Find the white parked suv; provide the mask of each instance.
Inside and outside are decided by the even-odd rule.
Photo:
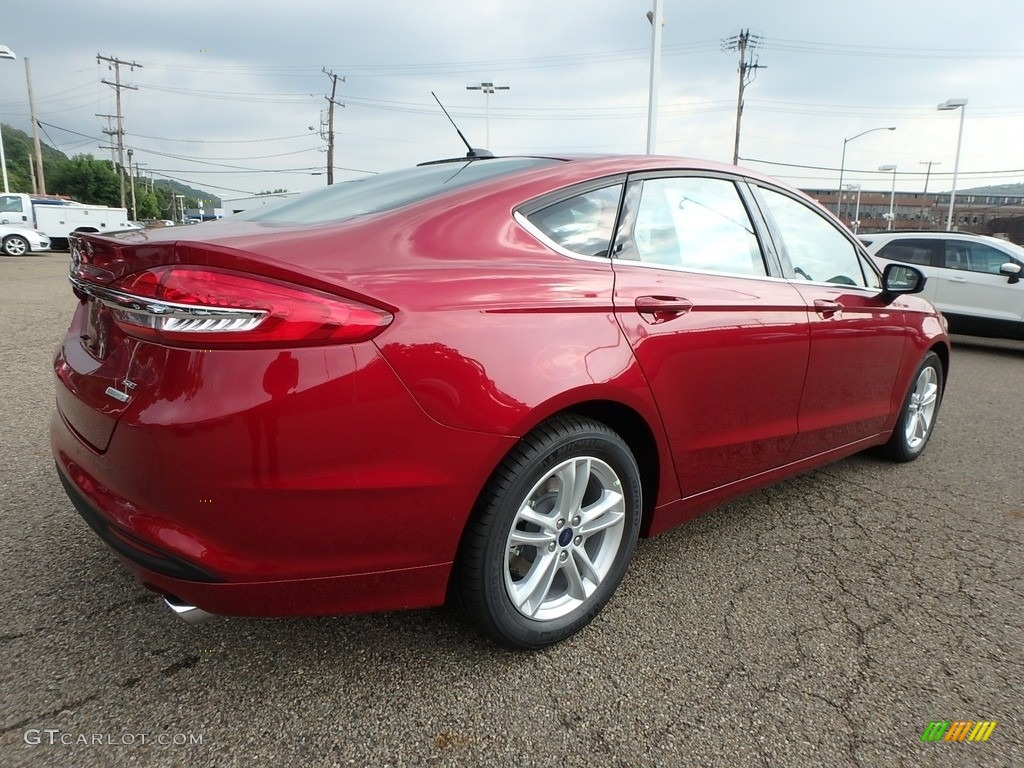
[[[948,319],[951,332],[1024,340],[1024,254],[1024,248],[996,238],[959,232],[913,232],[869,234],[860,237],[868,252],[882,268],[890,261],[915,265],[927,276],[927,282],[921,295],[930,300]]]

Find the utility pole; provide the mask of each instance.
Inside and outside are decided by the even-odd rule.
[[[327,75],[331,80],[332,84],[332,88],[330,97],[326,97],[329,103],[328,131],[327,174],[327,185],[333,185],[334,153],[334,109],[335,105],[345,107],[343,103],[337,102],[335,98],[337,85],[339,80],[344,83],[345,79],[322,67],[323,73]]]
[[[32,194],[37,194],[37,185],[35,171],[35,164],[33,154],[29,151],[28,158],[30,171],[31,183]]]
[[[34,106],[33,92],[30,69],[30,59],[26,57],[25,62],[27,85],[30,110],[30,115],[33,132],[35,154],[38,179],[38,185],[36,182],[37,177],[33,174],[33,187],[38,189],[39,194],[46,194],[46,187],[38,123]]]
[[[142,68],[141,64],[121,60],[115,57],[103,56],[97,53],[97,62],[105,61],[114,68],[115,76],[114,82],[104,79],[100,81],[114,88],[116,95],[117,139],[118,172],[120,184],[120,206],[124,209],[126,201],[126,195],[124,175],[124,148],[123,139],[124,135],[121,93],[122,89],[138,90],[138,86],[125,85],[121,83],[120,72],[121,65],[129,65],[132,71],[136,68]]]
[[[758,35],[751,34],[748,29],[722,42],[723,50],[735,50],[739,52],[739,81],[736,114],[734,148],[732,161],[733,165],[738,164],[741,121],[744,103],[743,97],[746,86],[756,78],[756,69],[767,68],[759,64],[757,59],[751,60],[748,53],[752,56],[754,50],[760,45],[763,38]]]
[[[94,113],[96,117],[106,118],[107,122],[107,129],[100,132],[112,137],[116,135],[117,131],[113,129],[111,121],[116,119],[116,115]],[[111,167],[116,173],[117,165],[116,152],[117,148],[116,144],[111,140],[111,146],[100,146],[101,149],[111,149]]]

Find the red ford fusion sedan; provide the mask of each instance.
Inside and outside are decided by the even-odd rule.
[[[899,462],[917,458],[931,437],[947,376],[950,347],[941,315],[919,296],[925,277],[912,266],[893,264],[880,273],[848,231],[812,201],[775,181],[731,166],[667,157],[467,157],[364,178],[317,190],[244,215],[200,226],[73,237],[70,282],[79,303],[55,360],[56,400],[51,442],[60,479],[79,514],[146,584],[184,617],[314,615],[424,607],[454,601],[486,635],[511,648],[537,648],[568,638],[592,620],[619,586],[639,536],[653,536],[726,499],[873,446]]]

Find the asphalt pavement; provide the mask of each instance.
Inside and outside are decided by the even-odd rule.
[[[605,612],[584,632],[558,647],[537,653],[508,653],[481,639],[449,609],[301,620],[224,619],[193,627],[176,619],[128,573],[71,508],[54,473],[47,435],[53,400],[50,361],[76,303],[66,280],[66,252],[0,259],[0,437],[4,458],[0,481],[0,649],[3,653],[0,766],[725,766],[729,767],[1024,766],[1024,344],[956,338],[949,384],[933,441],[918,462],[897,466],[864,454],[738,500],[663,536],[641,542],[626,580]],[[922,732],[934,721],[997,721],[987,742],[921,741]]]

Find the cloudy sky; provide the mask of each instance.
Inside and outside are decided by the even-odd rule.
[[[465,152],[429,94],[435,90],[475,146],[487,144],[497,154],[560,152],[644,153],[646,144],[651,28],[645,17],[654,0],[518,0],[508,3],[461,0],[177,0],[173,3],[108,0],[4,0],[0,43],[12,48],[19,60],[0,60],[0,121],[30,130],[24,59],[28,56],[43,139],[70,155],[86,152],[109,159],[103,114],[115,113],[113,73],[97,53],[142,65],[121,70],[122,81],[139,89],[123,91],[126,141],[145,174],[178,179],[228,198],[278,187],[301,191],[325,184],[326,143],[318,133],[331,83],[323,68],[344,77],[337,94],[336,181]],[[747,89],[739,162],[807,188],[836,186],[844,139],[876,127],[895,125],[898,130],[874,132],[847,143],[845,181],[887,190],[891,177],[876,170],[882,164],[898,165],[897,188],[923,190],[928,160],[933,162],[929,190],[950,188],[960,112],[938,112],[935,105],[950,98],[968,97],[958,188],[1024,180],[1024,4],[1010,0],[863,0],[851,4],[817,0],[666,0],[657,152],[731,161],[737,89],[737,53],[722,51],[724,41],[745,29],[760,37],[757,78]],[[486,81],[510,87],[491,96],[488,122],[484,95],[465,86]]]

